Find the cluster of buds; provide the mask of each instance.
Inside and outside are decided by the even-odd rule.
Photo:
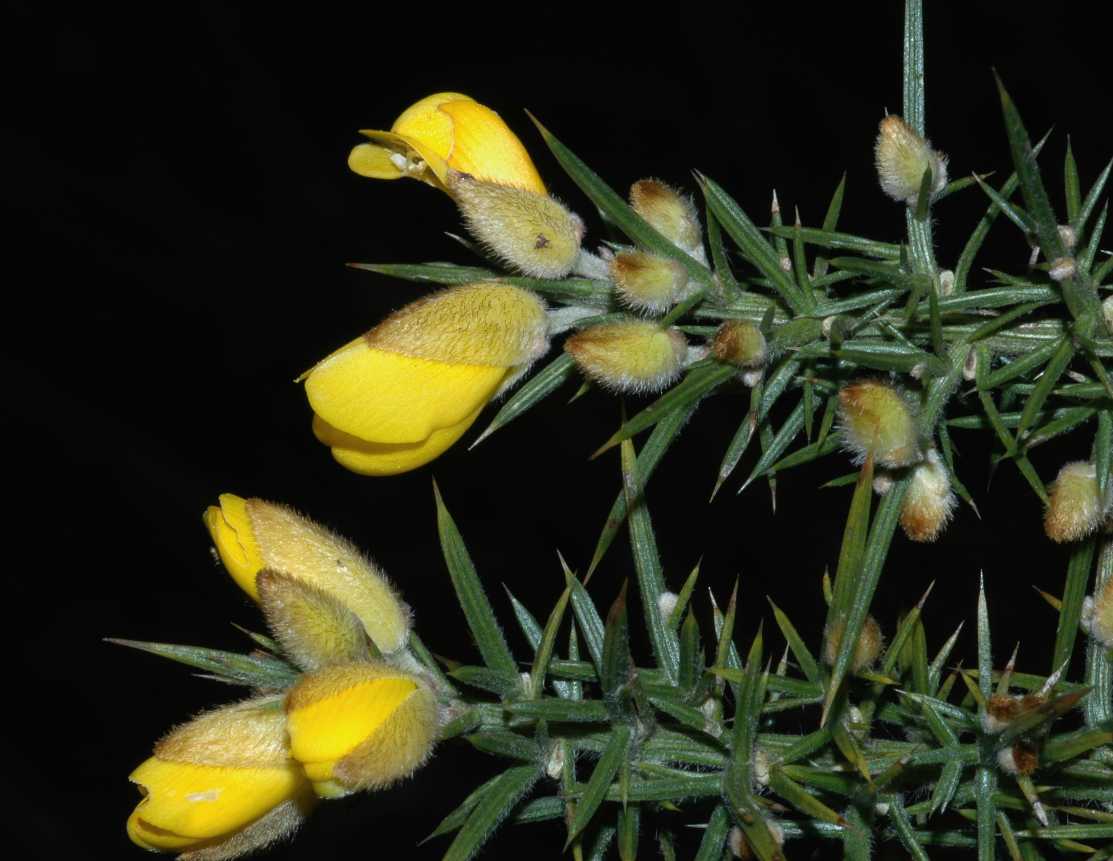
[[[207,712],[169,733],[130,777],[144,795],[126,825],[132,841],[146,850],[180,852],[181,857],[209,861],[236,857],[279,840],[296,830],[318,799],[385,787],[409,775],[429,757],[439,729],[441,712],[432,686],[406,650],[412,615],[382,572],[343,539],[284,506],[226,494],[203,514],[217,553],[235,582],[261,606],[271,632],[286,658],[304,672],[284,694],[267,694]]]

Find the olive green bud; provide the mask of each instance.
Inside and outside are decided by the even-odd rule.
[[[931,192],[933,197],[943,190],[947,182],[946,156],[931,147],[930,143],[914,132],[900,116],[888,115],[881,121],[875,149],[875,159],[882,190],[894,200],[912,205],[916,204],[925,172],[930,169],[932,174]]]
[[[1108,499],[1103,500],[1099,492],[1096,469],[1093,463],[1079,461],[1064,465],[1050,489],[1049,502],[1044,519],[1045,531],[1049,538],[1059,543],[1081,540],[1097,530],[1109,510]]]
[[[906,395],[895,386],[878,380],[860,380],[844,386],[839,393],[839,419],[844,446],[862,463],[872,452],[876,465],[893,468],[908,466],[921,460],[919,435],[912,406]]]
[[[711,345],[711,353],[718,361],[744,368],[751,369],[763,366],[768,358],[768,348],[766,340],[760,329],[751,322],[743,320],[728,320],[720,325],[713,338]]]
[[[668,185],[656,179],[643,179],[633,184],[630,191],[630,201],[633,209],[660,233],[682,249],[702,257],[702,233],[696,208],[690,198]]]
[[[609,272],[621,302],[632,309],[658,313],[665,311],[682,298],[687,291],[689,281],[686,270],[676,261],[645,252],[634,250],[620,252],[610,261]]]

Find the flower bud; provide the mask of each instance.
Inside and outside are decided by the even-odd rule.
[[[290,759],[285,718],[279,699],[263,698],[215,709],[174,730],[156,745],[154,754],[129,776],[145,795],[126,823],[129,836],[138,846],[153,851],[188,851],[188,857],[196,859],[231,859],[269,844],[293,832],[312,808],[313,795],[302,769]]]
[[[348,161],[350,169],[363,176],[378,179],[416,178],[445,191],[450,169],[469,174],[480,180],[518,187],[544,195],[546,189],[523,145],[496,112],[463,94],[447,92],[428,96],[406,109],[394,123],[390,131],[368,130],[360,132],[371,140],[352,149]]]
[[[1002,770],[1008,774],[1015,776],[1032,774],[1039,765],[1038,748],[1025,741],[1019,740],[1013,744],[998,751],[997,756],[998,763]]]
[[[839,416],[844,446],[854,454],[859,461],[864,461],[869,453],[873,453],[876,465],[887,467],[903,467],[918,462],[921,458],[918,430],[910,403],[904,394],[894,386],[877,380],[861,380],[844,386],[839,393]]]
[[[850,666],[851,672],[858,672],[872,665],[880,655],[883,644],[883,637],[879,625],[872,615],[867,615],[851,658]],[[845,629],[845,620],[835,619],[825,628],[823,658],[827,664],[833,666],[836,661]]]
[[[357,617],[369,637],[384,654],[404,648],[411,623],[410,610],[401,600],[385,576],[350,543],[287,507],[257,499],[246,499],[230,494],[221,494],[219,506],[212,506],[205,511],[204,520],[221,560],[238,585],[256,601],[260,601],[259,574],[264,568],[302,583],[330,597]]]
[[[1042,693],[1031,693],[1020,696],[1005,694],[993,694],[987,701],[981,719],[983,730],[990,734],[997,734],[1003,731],[1014,721],[1021,716],[1041,706],[1047,702],[1047,696]]]
[[[932,173],[931,196],[937,195],[947,184],[946,158],[943,154],[931,148],[930,144],[912,130],[900,116],[888,115],[881,121],[875,149],[875,159],[882,190],[893,199],[911,205],[916,205],[925,172],[930,169]]]
[[[1113,293],[1110,296],[1106,297],[1102,304],[1103,317],[1107,327],[1112,334],[1113,332]]]
[[[1096,590],[1094,595],[1085,599],[1082,610],[1082,625],[1092,636],[1107,648],[1113,649],[1113,577],[1107,577],[1103,585]]]
[[[334,352],[305,375],[306,395],[315,414],[314,431],[343,466],[365,475],[391,475],[411,470],[434,459],[464,434],[490,399],[514,380],[548,349],[548,324],[545,305],[533,292],[506,284],[483,282],[440,291],[402,308],[365,335]]]
[[[928,450],[924,461],[913,468],[911,479],[901,510],[900,522],[909,539],[919,542],[931,542],[936,540],[952,517],[956,502],[947,470],[938,452],[934,448]]]
[[[768,357],[767,342],[759,327],[748,321],[742,320],[728,320],[721,324],[715,334],[711,344],[711,353],[718,361],[749,369],[758,368],[764,365]]]
[[[437,704],[425,681],[379,662],[361,662],[329,667],[302,677],[287,694],[286,709],[292,757],[301,763],[320,797],[338,797],[358,790],[383,788],[410,774],[428,759],[437,734]]]
[[[656,230],[679,247],[689,252],[702,251],[702,233],[696,208],[690,198],[657,179],[643,179],[633,184],[630,190],[630,201],[633,209]]]
[[[579,254],[584,232],[583,221],[550,196],[514,186],[476,179],[469,174],[449,172],[448,187],[458,205],[470,232],[496,257],[530,277],[555,279],[564,277],[570,272]]]
[[[1046,534],[1054,541],[1060,543],[1080,540],[1095,532],[1102,522],[1109,506],[1100,497],[1095,464],[1080,461],[1064,464],[1050,489],[1049,503],[1044,520]]]
[[[621,302],[628,307],[653,313],[663,312],[682,298],[687,291],[689,278],[683,266],[676,261],[641,251],[621,251],[610,261],[609,272]]]
[[[676,328],[663,329],[654,322],[636,320],[591,326],[567,338],[564,347],[587,377],[609,389],[626,392],[658,391],[668,386],[679,376],[687,350],[687,341]]]

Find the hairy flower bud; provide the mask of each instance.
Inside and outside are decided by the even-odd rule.
[[[1082,610],[1082,626],[1097,640],[1107,648],[1113,649],[1113,577],[1107,577],[1103,585],[1096,590],[1094,595],[1085,599]]]
[[[1112,334],[1113,332],[1113,293],[1110,296],[1106,297],[1102,304],[1103,317],[1107,327]]]
[[[936,540],[952,517],[956,502],[947,470],[938,452],[929,448],[924,461],[914,467],[908,489],[901,508],[900,523],[909,539],[919,542],[931,542]]]
[[[390,131],[366,130],[360,132],[372,141],[354,147],[348,159],[349,168],[362,176],[379,179],[415,178],[446,191],[450,169],[469,174],[480,180],[518,187],[544,195],[546,189],[525,148],[497,113],[464,94],[445,92],[428,96],[406,109],[393,124]]]
[[[438,457],[470,427],[488,401],[517,378],[548,349],[548,324],[545,305],[533,292],[506,284],[482,282],[445,289],[405,306],[369,332],[334,352],[305,375],[306,393],[315,415],[314,432],[343,466],[361,474],[390,475],[412,470]]]
[[[221,494],[219,506],[208,507],[203,518],[222,561],[236,583],[256,601],[261,601],[260,572],[264,569],[300,582],[329,596],[357,617],[366,633],[382,653],[391,653],[405,647],[411,623],[410,612],[384,575],[349,542],[287,507],[257,499],[246,499],[230,494]],[[292,598],[288,588],[279,594],[277,586],[271,601],[263,600],[264,606]],[[313,601],[303,596],[298,600]]]
[[[603,386],[616,391],[633,392],[657,391],[666,387],[678,378],[687,349],[687,341],[676,328],[663,329],[652,321],[630,320],[589,327],[567,338],[564,347],[587,377]]]
[[[1000,749],[997,754],[998,764],[1004,772],[1014,776],[1032,774],[1038,766],[1039,760],[1038,749],[1030,743],[1022,740],[1018,740],[1010,746]]]
[[[903,467],[918,462],[921,458],[919,436],[912,408],[906,396],[894,386],[877,380],[861,380],[844,386],[839,392],[839,419],[844,445],[861,463],[872,451],[877,465],[888,467]]]
[[[448,188],[458,205],[469,230],[494,256],[528,276],[553,279],[562,278],[570,272],[579,255],[584,232],[584,222],[552,197],[519,187],[478,179],[468,174],[449,171]]]
[[[768,357],[768,349],[766,340],[759,327],[751,322],[743,320],[728,320],[721,324],[715,334],[711,343],[711,353],[718,361],[749,369],[763,367]]]
[[[287,694],[286,705],[291,754],[303,766],[318,796],[335,798],[358,790],[384,788],[409,775],[428,759],[437,733],[437,706],[433,693],[422,679],[377,662],[360,662],[329,667],[302,677]]]
[[[1097,530],[1108,511],[1108,500],[1103,501],[1099,493],[1096,469],[1093,463],[1079,461],[1064,465],[1050,489],[1049,502],[1044,521],[1046,534],[1054,541],[1060,543],[1081,540]]]
[[[1003,731],[1014,721],[1021,716],[1047,703],[1047,696],[1042,693],[1033,693],[1019,696],[1004,694],[995,694],[988,699],[981,719],[983,730],[990,734],[997,734]]]
[[[621,251],[610,261],[609,272],[621,302],[632,309],[658,313],[663,312],[682,298],[687,291],[689,278],[683,266],[676,261],[646,252],[636,251]]]
[[[851,658],[850,666],[851,672],[858,672],[872,665],[880,655],[884,640],[879,625],[872,615],[867,615]],[[832,667],[836,661],[845,629],[845,620],[835,619],[825,628],[824,637],[823,660]]]
[[[633,209],[661,234],[681,248],[689,252],[702,251],[702,233],[697,212],[691,199],[670,186],[656,179],[643,179],[634,183],[630,190],[630,201]]]
[[[258,699],[209,711],[170,733],[156,745],[154,755],[134,770],[129,779],[139,786],[144,796],[128,820],[127,831],[134,844],[152,851],[184,852],[183,858],[214,860],[237,857],[269,844],[293,832],[312,808],[313,793],[301,767],[289,757],[285,715],[277,698]]]
[[[894,200],[916,205],[925,172],[930,169],[932,173],[931,193],[935,197],[947,184],[946,157],[941,153],[932,149],[931,144],[914,132],[900,116],[888,115],[881,121],[875,149],[875,159],[882,190]]]

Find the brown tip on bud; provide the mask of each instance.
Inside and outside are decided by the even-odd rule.
[[[851,658],[850,668],[852,672],[858,672],[872,665],[880,655],[884,642],[880,627],[873,615],[867,615]],[[833,666],[836,662],[845,628],[845,620],[837,619],[825,628],[823,658],[828,665]]]
[[[1028,694],[1021,696],[1016,696],[1005,694],[995,694],[988,698],[982,718],[983,729],[988,733],[995,734],[1001,732],[1020,716],[1044,705],[1047,701],[1047,696],[1040,694]]]
[[[932,542],[936,540],[952,517],[956,504],[956,497],[952,490],[948,472],[938,452],[931,448],[927,453],[924,461],[914,467],[909,487],[902,506],[900,522],[909,539],[919,542]]]
[[[739,367],[751,369],[763,366],[768,358],[767,342],[761,330],[751,322],[743,320],[729,320],[720,325],[713,338],[711,345],[711,353],[718,361]]]
[[[1054,541],[1060,543],[1081,540],[1096,531],[1107,512],[1108,507],[1100,497],[1095,466],[1091,463],[1078,461],[1064,465],[1050,489],[1049,503],[1044,519],[1045,533]]]
[[[470,233],[496,257],[528,276],[538,278],[562,278],[570,272],[578,257],[584,232],[584,222],[552,197],[522,188],[474,178],[467,174],[450,171],[448,178],[448,190],[456,201]]]
[[[1102,304],[1103,317],[1107,327],[1112,334],[1113,332],[1113,293],[1110,296],[1106,297]]]
[[[872,452],[876,465],[893,468],[908,466],[921,461],[919,434],[910,402],[903,392],[891,384],[877,380],[861,380],[844,386],[839,393],[839,411],[840,425],[844,446],[855,455],[858,462],[863,462]]]
[[[1074,258],[1069,256],[1063,256],[1052,261],[1049,271],[1049,275],[1053,281],[1060,282],[1072,278],[1076,272],[1076,263]]]
[[[621,251],[611,260],[609,270],[620,300],[628,307],[653,313],[662,313],[682,298],[688,285],[688,276],[683,266],[676,261],[641,251]]]
[[[894,200],[911,205],[916,205],[925,172],[930,169],[932,173],[932,196],[938,195],[947,183],[946,156],[932,149],[930,143],[914,132],[900,116],[888,115],[881,121],[875,148],[875,159],[882,191]]]
[[[702,233],[696,209],[690,198],[663,182],[652,178],[635,181],[630,190],[630,201],[634,210],[661,234],[678,246],[689,252],[702,246]]]
[[[997,756],[998,764],[1004,772],[1016,776],[1024,776],[1032,774],[1037,768],[1039,763],[1038,749],[1029,742],[1019,740],[1010,747],[1004,748],[998,751]]]
[[[663,329],[651,321],[630,320],[589,327],[568,338],[564,346],[585,375],[601,385],[614,391],[631,392],[659,391],[678,379],[687,351],[687,340],[676,328]]]

